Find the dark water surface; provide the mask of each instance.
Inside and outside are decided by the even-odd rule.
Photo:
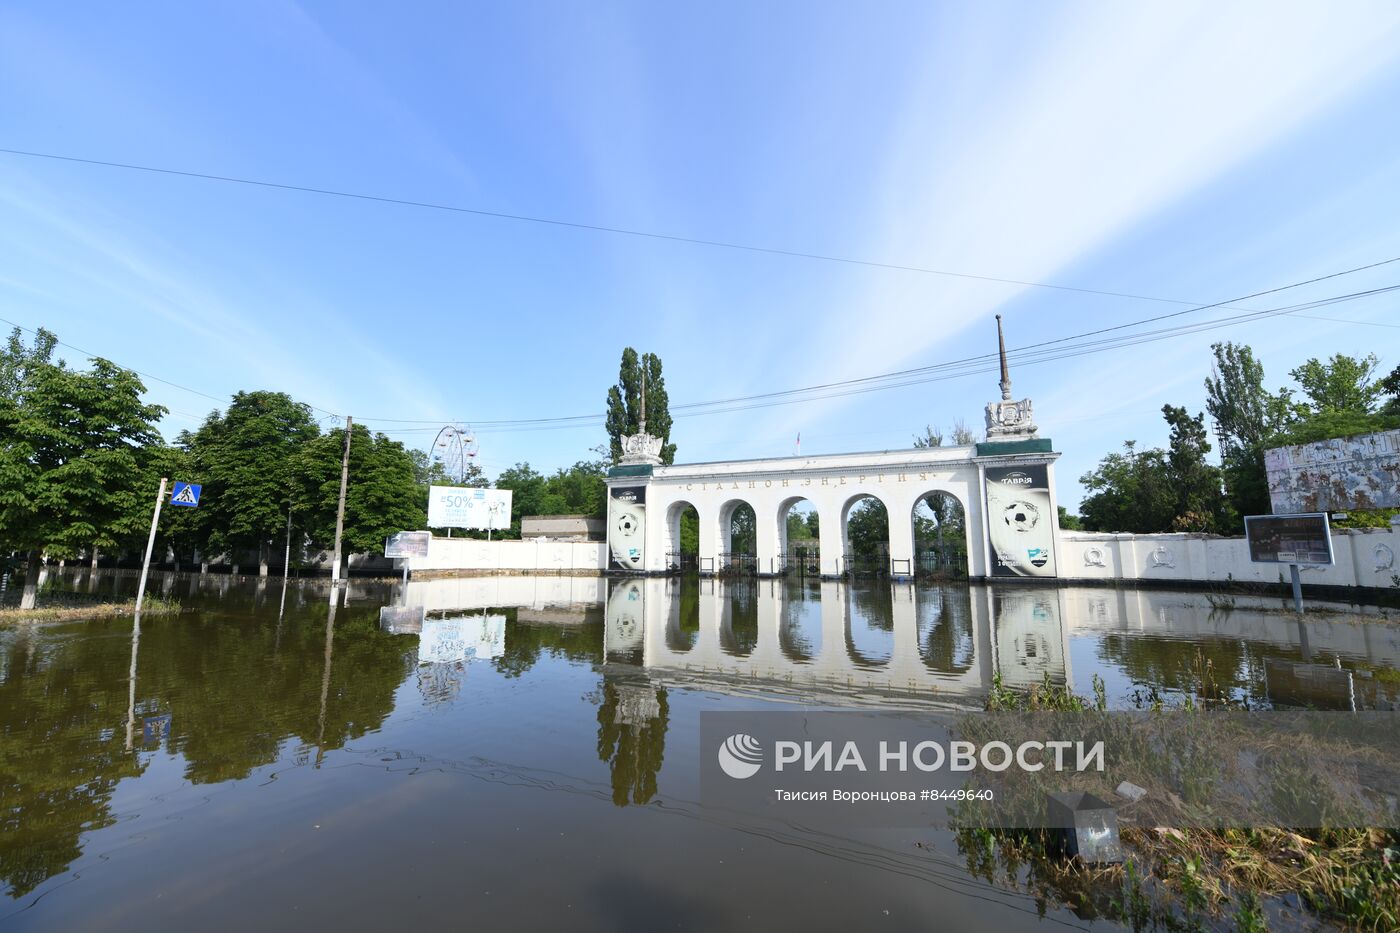
[[[874,830],[843,836],[707,810],[699,801],[700,712],[818,707],[980,707],[995,678],[1015,687],[1050,680],[1088,694],[1094,674],[1104,678],[1112,705],[1130,707],[1198,691],[1203,671],[1235,698],[1254,707],[1395,708],[1400,689],[1400,625],[1346,608],[1301,625],[1269,599],[1218,612],[1203,594],[1085,589],[955,587],[519,577],[353,585],[333,607],[326,584],[164,575],[151,588],[185,604],[179,616],[130,617],[0,629],[0,926],[9,929],[657,929],[1034,929],[1088,926],[1086,919],[975,879],[946,832]],[[132,576],[68,571],[47,583],[76,597],[109,598],[134,590]]]

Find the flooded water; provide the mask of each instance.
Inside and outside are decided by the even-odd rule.
[[[702,711],[888,706],[980,708],[993,684],[1068,683],[1085,695],[1098,674],[1113,706],[1134,707],[1200,690],[1202,676],[1250,707],[1395,708],[1400,694],[1400,627],[1377,612],[1345,609],[1300,624],[1272,598],[1215,610],[1205,594],[1102,589],[507,577],[350,586],[336,605],[326,584],[165,575],[152,588],[187,607],[181,615],[116,618],[0,629],[0,926],[15,929],[399,929],[419,925],[529,929],[1000,929],[1088,925],[1073,913],[974,879],[946,832],[880,829],[840,835],[709,810],[699,802],[699,718]],[[80,597],[111,598],[134,590],[133,576],[72,571],[49,582]]]

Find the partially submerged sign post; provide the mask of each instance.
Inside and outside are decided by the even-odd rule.
[[[406,559],[403,565],[403,582],[408,583],[408,567],[407,558],[428,556],[431,532],[427,531],[402,531],[390,536],[386,540],[384,552],[386,558]]]
[[[1299,613],[1303,612],[1299,568],[1301,564],[1329,566],[1334,563],[1329,521],[1327,512],[1294,514],[1247,516],[1244,521],[1251,562],[1289,564],[1295,609]]]
[[[134,612],[139,626],[139,617],[144,598],[144,592],[154,545],[158,523],[169,479],[162,476],[157,497],[140,576]],[[198,507],[202,486],[176,480],[169,500],[173,506]]]

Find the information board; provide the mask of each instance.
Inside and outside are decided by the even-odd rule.
[[[431,534],[427,531],[403,531],[395,534],[386,539],[384,554],[386,558],[410,558],[414,557],[427,558]]]
[[[1244,521],[1251,562],[1290,564],[1331,565],[1334,561],[1327,513],[1298,513],[1300,514],[1247,516]]]

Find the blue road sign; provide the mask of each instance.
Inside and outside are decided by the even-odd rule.
[[[169,501],[172,506],[198,507],[202,486],[198,484],[194,484],[176,481]]]

